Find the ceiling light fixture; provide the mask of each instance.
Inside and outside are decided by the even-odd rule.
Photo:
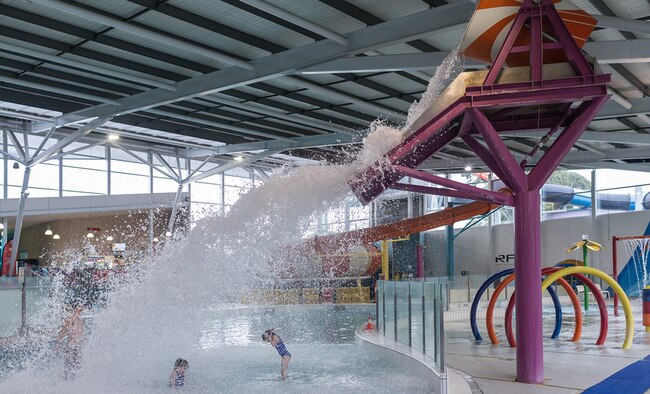
[[[470,164],[466,164],[468,165],[465,165],[464,169],[467,173],[468,172],[472,171],[472,166]]]
[[[153,242],[155,243],[159,242],[159,240],[156,236],[154,239],[153,237]]]
[[[113,133],[108,135],[108,140],[113,141],[119,140],[120,136],[117,134],[116,134]]]
[[[243,159],[243,157],[241,156],[235,156],[234,160],[237,161],[242,161]]]
[[[60,238],[59,234],[54,234],[52,238],[54,240],[59,240]]]
[[[165,234],[166,237],[169,237],[173,234],[172,233],[171,231],[167,231]]]
[[[94,236],[93,232],[88,232],[86,236],[86,238],[94,238]]]
[[[48,225],[46,231],[45,230],[44,235],[49,236],[53,235],[53,233],[50,227],[50,225]]]

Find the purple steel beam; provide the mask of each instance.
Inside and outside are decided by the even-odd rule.
[[[539,189],[517,191],[515,195],[515,275],[517,279],[515,283],[516,321],[517,326],[516,335],[517,346],[516,351],[517,381],[524,383],[542,384],[544,378],[543,365],[543,341],[541,283],[539,279],[539,273],[541,269],[541,246],[540,199]]]
[[[578,87],[605,84],[610,82],[611,76],[608,74],[579,76],[560,78],[551,80],[537,81],[514,82],[495,85],[477,86],[471,86],[466,88],[466,96],[485,95],[489,93],[495,93],[504,92],[511,93],[515,90],[525,92],[534,89],[540,89],[563,88],[574,89]]]
[[[517,162],[511,154],[508,148],[503,142],[485,115],[479,109],[472,108],[467,111],[473,117],[476,127],[488,146],[493,152],[492,156],[512,186],[515,193],[521,190],[527,190],[527,180],[524,172],[519,166]]]
[[[542,21],[543,15],[531,15],[530,20],[531,48],[530,55],[531,81],[541,81],[542,79],[543,56],[542,47]]]
[[[573,146],[580,136],[608,98],[608,96],[604,96],[591,101],[584,110],[558,137],[543,157],[539,160],[537,164],[530,172],[528,178],[532,189],[540,189],[552,173],[563,158]]]
[[[575,42],[571,34],[562,21],[555,8],[551,5],[545,9],[542,10],[553,29],[559,41],[563,43],[565,55],[576,71],[581,75],[593,75],[593,70]]]
[[[495,198],[487,198],[484,196],[480,196],[476,194],[469,194],[465,192],[452,189],[442,188],[437,188],[420,185],[415,185],[399,183],[394,183],[389,187],[392,189],[426,194],[444,196],[483,201],[495,204],[513,206],[514,202],[511,195],[499,193],[506,198],[493,199]]]
[[[501,169],[497,162],[492,155],[486,148],[470,135],[463,135],[461,138],[480,159],[496,174],[499,179],[503,181],[506,186],[512,190],[513,188],[508,177],[506,175]]]
[[[388,153],[387,155],[392,164],[398,160],[403,158],[407,153],[412,153],[417,150],[418,146],[422,144],[431,138],[443,141],[449,139],[444,136],[452,130],[443,128],[463,113],[464,109],[468,107],[469,101],[463,97],[455,102],[443,112],[429,121],[420,129],[414,132],[406,138],[402,144]],[[421,159],[425,159],[446,145],[446,141],[444,144],[434,143],[437,149]],[[452,139],[457,136],[457,130],[454,130]]]
[[[503,66],[508,55],[509,55],[517,37],[527,18],[521,8],[505,40],[488,72],[488,74],[485,79],[483,85],[493,85]]]
[[[540,89],[530,90],[526,92],[516,92],[489,94],[480,95],[471,97],[473,107],[504,107],[508,105],[519,106],[530,106],[540,104],[558,104],[589,99],[602,96],[607,94],[606,88],[603,84],[599,85],[584,86],[564,89]]]
[[[563,49],[563,47],[562,43],[558,42],[545,42],[547,43],[543,43],[543,50]],[[513,46],[512,50],[510,52],[511,54],[514,53],[530,52],[532,46],[528,45],[521,45],[519,46]]]
[[[486,201],[497,203],[503,205],[513,205],[512,197],[501,193],[478,188],[465,184],[414,169],[402,166],[396,165],[395,164],[394,169],[403,176],[409,176],[427,182],[454,189],[465,194],[460,197]]]

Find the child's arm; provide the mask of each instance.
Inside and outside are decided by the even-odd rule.
[[[175,385],[175,381],[177,376],[177,373],[175,369],[171,374],[169,380],[169,386],[173,387]]]

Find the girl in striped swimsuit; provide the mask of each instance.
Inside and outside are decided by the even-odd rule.
[[[291,354],[290,354],[282,340],[274,333],[274,329],[266,330],[262,335],[262,339],[267,342],[268,342],[277,350],[279,354],[282,358],[281,365],[281,374],[282,380],[286,380],[288,365],[291,359]]]

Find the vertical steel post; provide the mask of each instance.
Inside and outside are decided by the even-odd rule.
[[[12,252],[10,260],[10,265],[9,276],[12,276],[15,268],[16,260],[17,255],[19,250],[19,245],[24,215],[24,209],[26,200],[29,194],[27,191],[31,171],[31,167],[25,167],[23,180],[16,219],[13,243],[12,248]]]
[[[153,158],[153,153],[150,149],[147,153],[147,161],[149,165],[149,192],[150,194],[154,193],[154,180],[153,165],[154,167]]]
[[[425,278],[424,267],[424,250],[423,246],[420,244],[416,246],[416,278],[421,279]]]
[[[382,327],[383,335],[386,336],[386,307],[385,292],[387,281],[386,283],[385,279],[382,285],[382,295],[381,293],[382,301]]]
[[[148,212],[148,216],[149,238],[149,255],[152,256],[154,255],[154,241],[153,243],[154,235],[154,217],[153,210],[149,208]]]
[[[176,218],[177,213],[183,188],[183,184],[179,184],[178,188],[172,208],[172,210],[169,221],[168,226],[168,232],[173,232],[174,225]]]
[[[454,245],[454,228],[453,224],[446,226],[447,248],[447,274],[449,279],[452,280],[454,276],[455,272]],[[447,208],[453,208],[453,202],[451,201],[451,197],[449,197],[447,203]]]
[[[388,242],[384,239],[381,244],[382,248],[381,251],[382,265],[382,269],[381,273],[386,281],[388,281],[390,276],[389,271],[389,263],[388,246]]]
[[[398,325],[397,322],[398,321],[397,316],[397,282],[393,281],[393,305],[394,311],[393,309],[394,323],[394,338],[391,338],[397,342]]]
[[[541,270],[541,247],[540,198],[539,190],[524,190],[515,192],[515,275],[517,279],[515,284],[517,312],[516,317],[517,331],[516,329],[517,380],[523,383],[532,383],[539,384],[543,382],[543,349],[541,284],[539,277]]]
[[[21,322],[20,335],[26,335],[27,323],[26,308],[27,308],[26,285],[26,265],[23,268],[23,273],[21,291]]]
[[[5,154],[3,157],[4,164],[3,173],[3,198],[6,199],[8,198],[8,165],[9,161],[7,156]],[[2,134],[3,151],[6,152],[8,151],[8,141],[7,132],[3,131]],[[5,224],[5,234],[8,230],[8,226],[7,228]],[[7,244],[3,242],[3,246]]]
[[[412,347],[412,310],[411,289],[411,283],[409,280],[408,285],[408,319],[409,339],[409,347]]]
[[[426,354],[426,295],[425,297],[426,291],[426,282],[423,281],[421,284],[422,286],[422,294],[421,298],[422,306],[422,345],[422,352]]]
[[[112,170],[111,149],[111,145],[107,143],[105,146],[105,158],[107,167],[107,195],[111,195],[112,194],[111,187],[111,176]]]
[[[64,182],[63,175],[63,158],[61,155],[58,160],[58,170],[59,178],[58,195],[59,197],[63,197],[63,180]],[[62,151],[58,152],[62,154]]]

